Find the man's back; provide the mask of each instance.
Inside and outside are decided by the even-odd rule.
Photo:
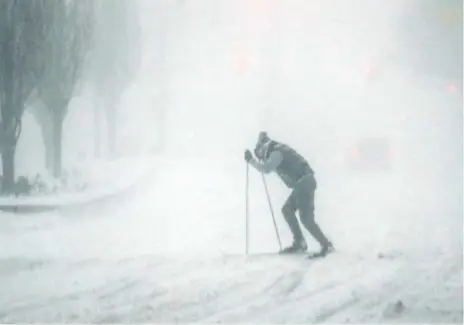
[[[255,149],[255,153],[257,156],[265,161],[274,160],[279,160],[279,162],[274,164],[272,161],[268,162],[272,165],[276,165],[275,170],[284,183],[290,188],[293,188],[302,177],[308,174],[315,174],[305,158],[298,153],[294,149],[287,145],[271,139],[264,139],[267,141],[259,141]]]
[[[277,168],[276,171],[279,176],[282,180],[289,188],[293,188],[300,179],[304,176],[308,174],[314,174],[312,169],[304,157],[291,147],[285,144],[280,143],[276,141],[271,141],[273,142],[270,147],[270,150],[279,150],[282,154],[282,161]]]

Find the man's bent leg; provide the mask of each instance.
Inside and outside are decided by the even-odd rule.
[[[314,211],[315,207],[314,199],[315,197],[315,191],[317,186],[314,178],[310,176],[308,178],[302,181],[296,193],[295,199],[297,203],[297,207],[299,211],[300,217],[301,222],[310,233],[319,243],[323,249],[328,248],[331,244],[330,242],[321,230],[319,226],[315,221]]]
[[[295,193],[293,190],[292,192],[282,208],[282,213],[292,233],[293,237],[293,244],[290,246],[284,249],[284,252],[306,251],[307,247],[306,243],[304,239],[300,225],[296,216],[297,207],[297,203],[295,199]]]

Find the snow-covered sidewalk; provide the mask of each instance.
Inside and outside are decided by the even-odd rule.
[[[22,212],[35,212],[89,203],[110,196],[114,195],[131,187],[147,177],[150,172],[153,171],[156,163],[156,157],[149,157],[123,158],[112,161],[94,161],[90,163],[82,163],[73,167],[66,177],[66,184],[59,184],[51,179],[45,180],[45,185],[49,188],[56,186],[57,190],[53,193],[33,193],[29,196],[9,197],[0,197],[0,210]]]

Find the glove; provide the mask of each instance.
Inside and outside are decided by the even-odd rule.
[[[247,149],[245,152],[244,157],[246,162],[249,163],[253,160],[253,156],[250,150]]]

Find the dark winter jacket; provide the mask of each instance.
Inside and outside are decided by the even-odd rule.
[[[254,161],[252,163],[258,170],[267,173],[273,171],[275,171],[285,184],[290,188],[294,188],[297,183],[305,176],[310,175],[314,175],[314,172],[306,160],[292,148],[287,145],[271,140],[264,144],[258,144],[258,146],[255,150],[256,153],[264,148],[264,152],[262,157],[262,162]]]

